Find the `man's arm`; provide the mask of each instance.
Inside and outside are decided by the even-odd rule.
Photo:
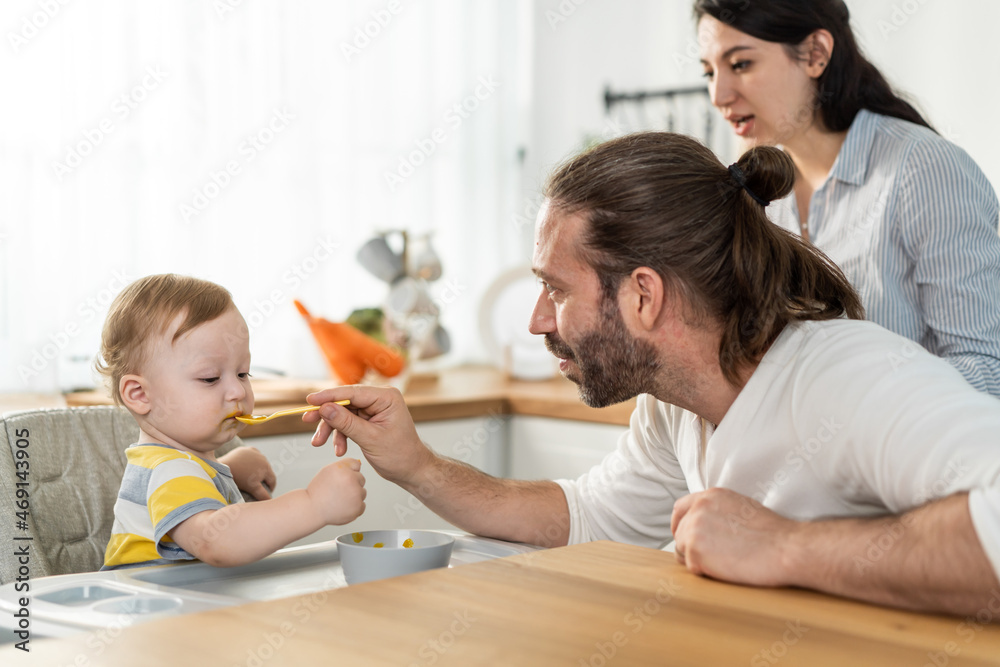
[[[559,485],[551,481],[526,481],[496,478],[462,462],[430,452],[434,458],[418,472],[403,480],[392,480],[411,493],[430,509],[445,520],[470,533],[487,537],[548,547],[567,545],[569,534],[569,512],[565,496]]]
[[[894,607],[959,614],[976,614],[1000,591],[1000,582],[978,539],[969,512],[968,493],[958,493],[896,516],[823,520],[800,522],[783,518],[753,500],[729,490],[715,488],[683,498],[676,503],[672,519],[678,559],[693,572],[736,583],[763,586],[797,586]]]
[[[319,422],[312,444],[319,447],[333,435],[336,455],[344,455],[347,437],[357,444],[378,474],[409,492],[442,518],[468,532],[488,537],[549,547],[566,545],[569,534],[569,510],[563,491],[556,483],[549,481],[522,481],[496,478],[462,462],[436,454],[420,440],[400,392],[396,390],[361,386],[349,386],[313,393],[307,399],[311,404],[324,406],[321,410],[302,415],[305,422]],[[345,399],[352,401],[348,408],[332,402]]]

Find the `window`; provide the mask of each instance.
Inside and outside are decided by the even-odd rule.
[[[150,273],[177,272],[216,281],[229,289],[251,327],[254,364],[300,375],[325,376],[306,327],[290,303],[294,297],[327,319],[344,319],[354,308],[381,304],[388,286],[365,273],[353,258],[358,247],[378,230],[405,228],[415,233],[431,231],[445,271],[432,290],[452,290],[443,314],[460,358],[474,346],[477,297],[501,268],[520,257],[514,220],[518,193],[519,95],[528,88],[516,82],[522,3],[498,0],[350,1],[207,0],[203,2],[95,0],[85,3],[21,3],[25,12],[12,21],[0,74],[8,98],[0,110],[0,374],[0,391],[52,391],[86,384],[108,304],[126,282]]]

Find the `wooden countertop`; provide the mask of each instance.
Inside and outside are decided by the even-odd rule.
[[[590,408],[580,401],[576,385],[561,376],[544,381],[522,381],[509,379],[493,367],[466,366],[442,371],[435,377],[413,377],[403,392],[412,416],[416,422],[483,416],[490,414],[530,415],[627,426],[635,405],[635,400],[601,409]],[[253,381],[256,405],[254,412],[260,414],[305,404],[305,397],[308,393],[333,386],[332,380],[313,380],[270,379]],[[245,429],[241,434],[243,438],[313,431],[315,426],[303,422],[298,418],[285,418]],[[105,404],[111,402],[104,392],[78,392],[65,395],[66,404],[71,406]]]
[[[0,393],[0,414],[8,412],[44,408],[53,408],[66,407],[67,403],[65,397],[61,394],[25,393]]]
[[[666,552],[608,542],[595,542],[427,572],[286,599],[256,603],[156,621],[127,628],[102,641],[98,634],[32,641],[30,656],[10,648],[0,649],[1,664],[97,664],[120,667],[188,664],[336,665],[665,665],[698,667],[735,664],[827,667],[850,665],[1000,665],[1000,624],[979,625],[959,618],[890,610],[808,591],[735,586],[692,575]]]

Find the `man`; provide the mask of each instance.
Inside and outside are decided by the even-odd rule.
[[[795,171],[788,157],[775,148],[755,147],[728,170],[705,148],[691,139],[666,133],[643,133],[603,144],[565,164],[549,181],[548,202],[537,229],[534,268],[543,285],[528,328],[542,336],[587,404],[601,406],[640,396],[628,432],[605,460],[575,482],[501,480],[434,453],[420,441],[398,391],[348,386],[311,395],[310,402],[324,405],[313,444],[322,445],[333,433],[338,455],[352,438],[378,473],[401,486],[451,523],[479,535],[550,546],[604,538],[661,548],[673,536],[677,557],[693,571],[729,581],[762,586],[800,586],[893,606],[965,614],[982,610],[1000,588],[1000,402],[971,388],[950,365],[861,317],[860,301],[842,274],[824,255],[768,222],[763,207],[790,191]],[[350,398],[351,410],[328,403]]]

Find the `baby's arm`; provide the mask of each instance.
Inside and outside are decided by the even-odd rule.
[[[270,492],[275,489],[276,481],[276,476],[267,458],[256,448],[248,446],[240,446],[218,458],[219,462],[228,466],[239,489],[248,493],[257,500],[266,500],[271,498]]]
[[[204,511],[194,515],[179,524],[170,531],[171,538],[181,547],[204,562],[217,566],[233,566],[254,562],[298,539],[306,536],[327,525],[338,525],[350,522],[364,511],[364,478],[360,472],[360,462],[356,459],[343,459],[322,468],[310,482],[307,488],[294,490],[274,499],[253,503],[234,504],[221,509]]]

